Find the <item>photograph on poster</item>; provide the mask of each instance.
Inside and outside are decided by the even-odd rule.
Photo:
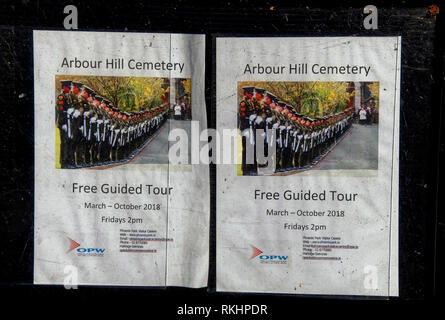
[[[239,130],[238,143],[238,157],[237,176],[271,175],[282,176],[310,170],[378,170],[379,82],[266,82],[244,81],[238,83],[238,126]]]
[[[189,130],[191,117],[191,79],[143,77],[81,76],[61,75],[56,75],[55,80],[56,97],[55,122],[55,140],[56,146],[55,167],[63,169],[88,168],[110,168],[120,164],[154,163],[159,164],[168,163],[168,133],[173,127]]]

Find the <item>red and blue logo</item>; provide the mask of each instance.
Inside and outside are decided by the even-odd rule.
[[[258,248],[252,245],[250,245],[252,252],[251,256],[248,260],[255,260],[253,259],[260,261],[260,263],[269,264],[287,264],[289,259],[288,255],[267,254],[264,254],[264,252]]]
[[[106,249],[103,248],[81,247],[81,244],[68,237],[67,237],[70,243],[67,253],[71,252],[71,251],[75,250],[78,256],[92,256],[103,257]]]

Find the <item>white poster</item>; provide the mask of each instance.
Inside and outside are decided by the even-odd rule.
[[[35,217],[34,284],[63,284],[69,287],[77,285],[174,286],[205,287],[208,279],[209,174],[207,165],[192,164],[188,161],[171,163],[168,155],[173,142],[168,136],[175,128],[187,136],[194,124],[206,129],[206,113],[204,95],[204,80],[205,40],[203,35],[89,32],[34,31],[35,100]]]
[[[400,61],[401,37],[341,37],[217,38],[216,56],[217,104],[217,132],[235,132],[230,143],[224,143],[224,159],[217,169],[217,290],[222,291],[308,294],[398,296],[398,182]]]

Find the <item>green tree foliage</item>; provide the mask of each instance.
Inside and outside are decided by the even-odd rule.
[[[238,90],[239,97],[242,98],[242,87],[247,86],[254,86],[269,91],[284,101],[294,106],[296,112],[314,118],[326,115],[334,114],[343,110],[347,107],[347,103],[352,93],[347,92],[348,82],[240,82]]]
[[[64,79],[78,81],[86,85],[95,91],[99,95],[109,100],[115,107],[128,112],[149,110],[162,104],[162,96],[169,90],[163,88],[164,78],[109,77],[111,76],[60,76],[59,80]]]
[[[181,82],[183,86],[185,92],[183,93],[190,95],[191,93],[191,79],[189,78],[187,79],[182,79]]]
[[[372,99],[373,98],[374,98],[375,104],[375,106],[378,110],[379,106],[379,82],[371,82],[373,83],[368,83],[368,87],[370,91]]]

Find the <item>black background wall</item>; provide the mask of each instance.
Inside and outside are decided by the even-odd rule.
[[[443,277],[437,270],[444,267],[437,253],[443,250],[444,226],[443,216],[437,217],[437,212],[443,208],[438,191],[439,162],[443,153],[443,145],[440,141],[440,124],[444,122],[441,109],[443,86],[443,19],[428,8],[432,3],[372,3],[378,7],[378,30],[366,30],[363,26],[363,8],[367,3],[332,3],[328,6],[279,1],[262,2],[245,0],[237,0],[196,4],[183,1],[28,1],[1,2],[0,7],[0,140],[1,169],[0,258],[0,290],[15,298],[51,302],[55,299],[71,302],[80,297],[87,304],[104,298],[114,307],[125,307],[132,304],[147,311],[147,316],[157,311],[163,312],[167,318],[174,318],[177,307],[186,303],[196,305],[218,305],[224,303],[267,303],[274,319],[282,315],[297,315],[302,308],[313,313],[340,312],[347,311],[350,305],[361,306],[364,302],[336,297],[242,294],[222,294],[214,292],[215,278],[215,232],[211,232],[211,264],[208,289],[169,288],[165,289],[105,287],[81,287],[77,290],[66,290],[60,286],[32,286],[33,250],[33,157],[34,133],[32,37],[32,29],[63,30],[63,8],[70,3],[76,5],[79,11],[79,31],[185,32],[206,34],[206,100],[209,127],[215,127],[215,78],[214,35],[260,35],[275,36],[284,35],[307,36],[402,36],[401,108],[400,139],[400,298],[393,299],[383,305],[400,304],[407,300],[431,300],[440,287],[435,287]],[[215,167],[211,166],[211,211],[212,231],[215,226]],[[383,303],[374,301],[367,304],[371,306]],[[367,312],[381,312],[377,309],[370,308]]]

